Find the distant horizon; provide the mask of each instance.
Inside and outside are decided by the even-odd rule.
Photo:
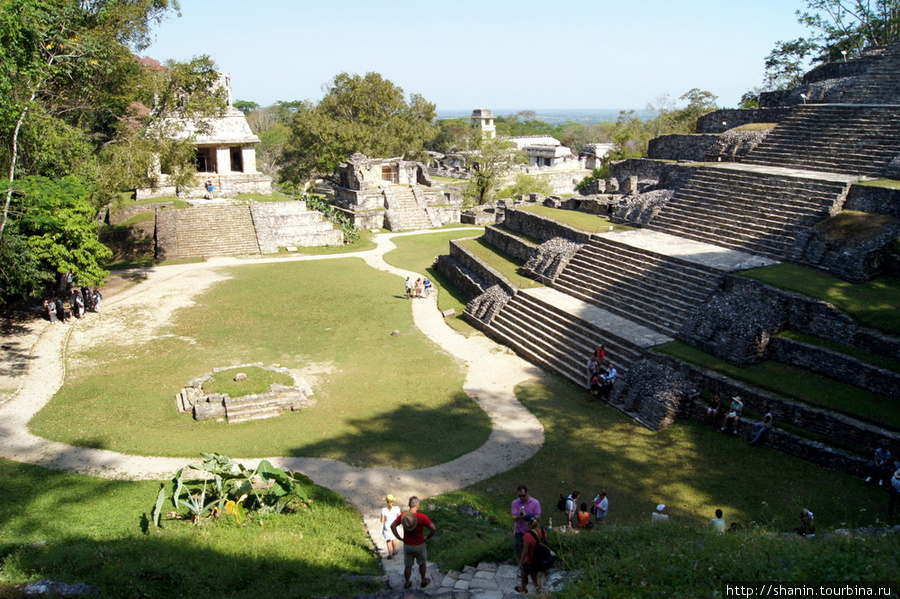
[[[489,108],[496,117],[504,117],[517,114],[523,111],[535,112],[533,119],[554,124],[561,124],[566,122],[585,123],[599,123],[616,120],[621,112],[628,112],[632,110],[641,118],[645,118],[648,113],[647,109],[630,109],[608,108],[584,109],[548,108]],[[464,117],[469,117],[475,108],[486,108],[484,107],[474,107],[466,109],[436,109],[437,119],[452,119]]]

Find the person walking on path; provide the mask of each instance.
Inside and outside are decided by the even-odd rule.
[[[530,496],[526,485],[519,485],[517,489],[518,498],[512,501],[511,508],[511,512],[514,522],[514,548],[515,558],[519,560],[523,547],[523,539],[528,530],[526,518],[529,516],[540,517],[541,513],[541,506],[538,500]]]
[[[395,497],[391,494],[387,494],[384,498],[386,506],[382,508],[381,513],[380,520],[382,524],[382,534],[385,541],[387,554],[387,559],[392,559],[397,552],[397,538],[391,529],[391,525],[401,514],[400,506],[394,506]]]
[[[411,575],[413,563],[419,563],[420,583],[421,588],[426,588],[431,582],[427,575],[427,552],[426,543],[436,532],[436,527],[428,516],[418,511],[419,507],[419,500],[418,496],[411,496],[408,503],[409,510],[396,518],[391,525],[391,529],[395,537],[401,538],[397,527],[402,525],[403,529],[402,539],[404,543],[404,573],[405,583],[404,588],[411,588]],[[429,528],[429,534],[425,537],[424,532],[425,527]]]
[[[527,593],[528,578],[530,577],[537,592],[541,591],[541,583],[538,578],[541,568],[536,557],[536,549],[539,543],[546,545],[547,535],[547,531],[540,525],[539,521],[536,517],[530,516],[527,519],[528,532],[525,537],[524,546],[518,561],[521,577],[520,586],[515,587],[515,591],[519,593]]]
[[[405,286],[406,295],[406,299],[411,299],[412,297],[412,284],[409,277],[406,277]]]

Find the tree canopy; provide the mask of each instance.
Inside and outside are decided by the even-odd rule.
[[[81,248],[69,247],[71,255],[37,241],[48,232],[33,225],[46,217],[82,218],[89,205],[94,212],[123,188],[153,184],[151,167],[162,154],[179,177],[187,178],[194,153],[187,151],[188,141],[171,136],[172,116],[199,119],[224,110],[224,93],[213,88],[217,75],[214,63],[204,56],[185,63],[139,60],[133,53],[148,46],[151,28],[179,8],[176,0],[0,0],[0,166],[4,174],[2,209],[0,213],[0,255],[16,264],[5,264],[0,298],[32,288],[41,277],[38,268],[72,268],[95,281],[100,271],[73,257],[92,251],[99,260],[106,254],[96,240],[96,229],[79,222],[78,231],[89,232],[88,238],[63,226]],[[52,196],[57,204],[45,202]]]
[[[900,37],[900,0],[806,0],[807,9],[795,12],[798,22],[808,28],[810,32],[808,36],[777,43],[766,59],[766,75],[763,87],[767,90],[785,89],[797,86],[809,63],[826,62],[856,57],[868,46],[886,45]]]
[[[289,135],[281,159],[281,180],[299,184],[313,177],[332,176],[340,163],[357,151],[372,157],[395,157],[416,158],[437,132],[433,123],[436,106],[417,94],[411,94],[407,102],[403,90],[377,73],[369,73],[363,76],[341,73],[325,86],[325,95],[319,103],[304,102],[298,107],[291,123]]]

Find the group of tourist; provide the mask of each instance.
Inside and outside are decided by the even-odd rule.
[[[880,447],[875,450],[873,459],[866,467],[865,471],[867,475],[865,482],[874,483],[881,487],[886,487],[889,493],[888,516],[893,517],[897,506],[900,502],[900,461],[895,461],[890,450],[884,447]]]
[[[421,298],[429,296],[433,289],[432,282],[427,278],[418,278],[413,282],[408,276],[405,281],[405,290],[407,299],[417,298]]]
[[[81,318],[87,311],[100,312],[100,307],[102,296],[97,288],[81,287],[83,288],[72,288],[64,297],[59,295],[47,296],[43,299],[43,308],[47,319],[51,322],[67,322],[70,317]]]
[[[586,367],[588,378],[588,386],[592,398],[599,398],[608,399],[609,395],[618,376],[618,372],[614,365],[606,360],[605,348],[602,344],[590,355],[586,363]]]
[[[706,410],[707,419],[710,425],[717,428],[721,425],[720,431],[734,435],[738,435],[738,426],[743,415],[744,403],[740,396],[733,397],[726,413],[719,393],[715,395]],[[749,444],[756,446],[763,443],[774,425],[774,418],[772,412],[767,412],[761,420],[754,424],[753,436]]]

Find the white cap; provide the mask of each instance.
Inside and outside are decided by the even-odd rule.
[[[662,512],[664,509],[665,511],[666,506],[665,504],[658,504],[656,508],[657,513],[658,512]]]

